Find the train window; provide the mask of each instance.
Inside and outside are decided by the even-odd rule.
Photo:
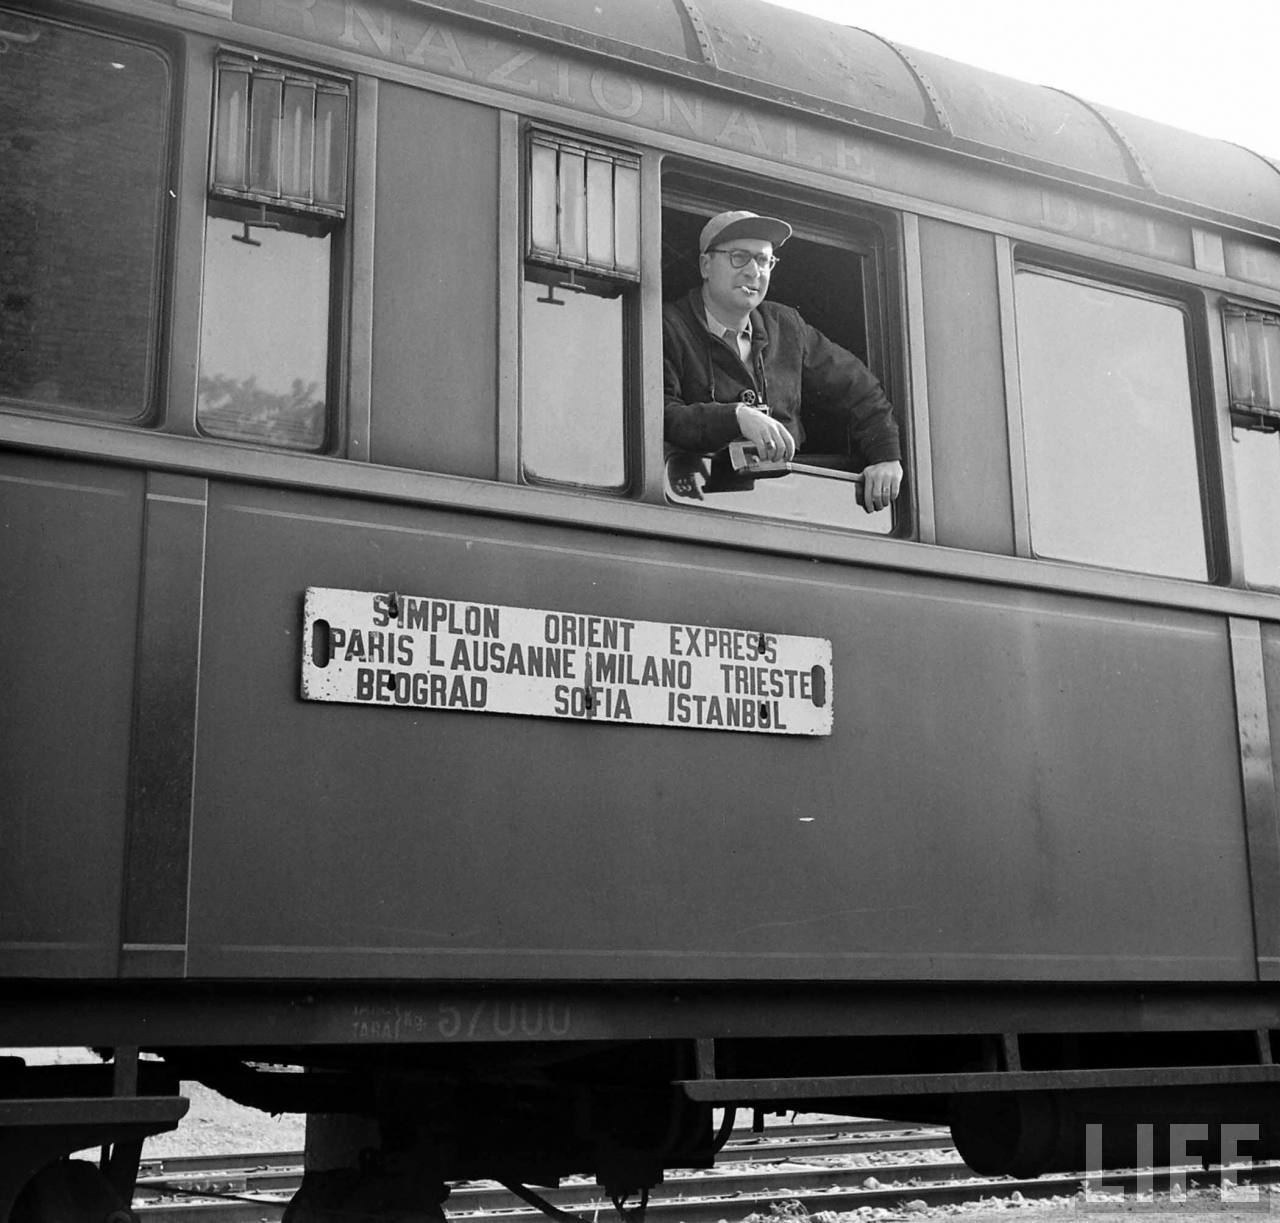
[[[167,59],[157,50],[124,39],[0,9],[0,395],[54,410],[129,420],[144,416],[151,400],[158,317],[161,247],[165,202],[170,72]]]
[[[1208,574],[1200,488],[1186,313],[1178,303],[1038,269],[1018,268],[1015,279],[1017,344],[1027,470],[1032,550],[1038,556],[1204,581]]]
[[[1232,421],[1232,448],[1241,525],[1244,577],[1249,584],[1255,586],[1280,587],[1280,471],[1280,432]]]
[[[225,56],[217,65],[214,135],[207,216],[197,419],[202,431],[217,436],[305,450],[320,450],[326,443],[333,380],[331,354],[338,244],[346,211],[348,85],[344,82],[318,78],[276,66]]]
[[[626,486],[627,381],[623,337],[633,322],[639,276],[639,160],[634,154],[535,129],[527,134],[524,284],[521,301],[521,460],[524,476],[531,481],[618,491]]]
[[[1252,585],[1280,587],[1280,448],[1280,314],[1246,308],[1228,303],[1223,308],[1236,487],[1240,511],[1245,580]]]
[[[810,325],[855,355],[885,381],[885,304],[881,293],[883,236],[877,224],[846,216],[835,229],[825,211],[781,207],[743,191],[731,200],[707,201],[684,171],[667,175],[668,206],[663,209],[663,298],[666,303],[678,302],[701,284],[697,253],[701,228],[712,214],[732,206],[789,218],[795,227],[771,276],[767,300],[796,308]],[[668,449],[667,492],[669,500],[696,508],[740,513],[887,535],[895,530],[895,509],[867,514],[858,502],[860,487],[847,478],[866,464],[855,450],[832,404],[806,403],[804,411],[805,440],[795,462],[827,474],[792,473],[776,478],[751,478],[734,471],[731,450],[703,456]]]

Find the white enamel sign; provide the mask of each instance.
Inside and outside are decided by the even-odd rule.
[[[495,713],[772,734],[829,735],[832,727],[831,643],[826,639],[775,634],[766,630],[669,623],[501,606],[394,593],[307,588],[301,689],[304,700]]]

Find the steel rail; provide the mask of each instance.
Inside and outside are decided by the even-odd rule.
[[[758,1134],[748,1130],[735,1130],[721,1153],[721,1163],[733,1156],[754,1160],[780,1156],[825,1154],[829,1155],[948,1149],[953,1143],[947,1130],[929,1129],[900,1131],[883,1122],[852,1121],[833,1124],[810,1123],[770,1126]],[[204,1172],[221,1177],[246,1174],[256,1170],[304,1166],[302,1150],[276,1152],[147,1157],[141,1161],[139,1184]]]
[[[766,1195],[779,1183],[826,1186],[834,1182],[864,1182],[871,1176],[882,1184],[901,1185],[971,1178],[975,1174],[962,1163],[955,1161],[848,1167],[800,1166],[810,1161],[799,1154],[794,1160],[781,1160],[765,1165],[755,1160],[734,1161],[732,1166],[713,1170],[675,1174],[652,1191],[651,1204],[673,1198],[712,1196],[719,1199]],[[135,1202],[146,1202],[171,1191],[193,1196],[242,1196],[295,1191],[301,1181],[301,1168],[186,1177],[140,1178]],[[487,1213],[521,1209],[523,1202],[494,1181],[456,1182],[445,1204],[450,1213]],[[592,1178],[573,1179],[539,1193],[557,1207],[568,1210],[593,1208],[610,1203]]]
[[[1143,1203],[1142,1193],[1167,1192],[1172,1182],[1197,1187],[1217,1186],[1220,1173],[1197,1170],[1104,1173],[1087,1182],[1080,1174],[1049,1175],[1034,1179],[982,1178],[956,1160],[834,1167],[823,1162],[827,1157],[872,1152],[944,1149],[951,1144],[947,1132],[934,1129],[895,1130],[884,1122],[836,1119],[828,1122],[768,1125],[761,1131],[735,1130],[713,1170],[675,1173],[653,1191],[648,1207],[656,1223],[718,1223],[768,1211],[773,1203],[797,1201],[809,1211],[845,1212],[863,1207],[899,1207],[917,1201],[928,1207],[1020,1198],[1073,1197],[1089,1186],[1086,1202],[1110,1206]],[[301,1179],[301,1153],[283,1152],[234,1156],[204,1156],[145,1161],[134,1208],[139,1223],[258,1223],[279,1218]],[[476,1223],[540,1223],[543,1216],[493,1181],[456,1182],[446,1204],[446,1218]],[[592,1179],[574,1178],[541,1194],[559,1210],[590,1220],[613,1217],[612,1205]],[[1243,1185],[1280,1182],[1280,1162],[1252,1165],[1236,1173]],[[167,1189],[180,1191],[169,1199],[159,1196]]]
[[[736,1128],[719,1156],[717,1168],[703,1172],[675,1173],[655,1191],[649,1207],[664,1215],[684,1207],[705,1211],[705,1203],[769,1202],[781,1197],[827,1195],[874,1178],[890,1198],[910,1193],[922,1182],[949,1181],[970,1171],[957,1161],[832,1167],[822,1163],[825,1159],[850,1155],[946,1149],[951,1145],[948,1132],[936,1129],[895,1129],[890,1123],[869,1119],[833,1118],[815,1122],[761,1124],[761,1129]],[[253,1221],[278,1217],[301,1182],[302,1155],[299,1151],[148,1159],[143,1162],[133,1205],[140,1222],[169,1223],[182,1219],[235,1223],[242,1218]],[[456,1182],[447,1201],[448,1215],[484,1218],[541,1217],[497,1182]],[[575,1178],[542,1193],[554,1206],[572,1213],[611,1211],[593,1180]]]
[[[929,1184],[900,1183],[867,1189],[831,1182],[873,1176],[879,1169],[867,1168],[788,1171],[773,1189],[728,1197],[705,1194],[706,1184],[693,1177],[676,1182],[691,1190],[704,1189],[698,1196],[671,1194],[672,1185],[664,1186],[664,1196],[651,1198],[648,1211],[657,1223],[718,1223],[722,1220],[740,1220],[780,1202],[801,1202],[808,1211],[844,1212],[864,1207],[893,1208],[916,1202],[928,1207],[996,1200],[1073,1197],[1086,1189],[1086,1179],[1079,1174],[1055,1175],[1023,1180],[974,1178]],[[288,1200],[263,1198],[250,1201],[204,1201],[134,1206],[139,1223],[257,1223],[280,1218]],[[1192,1189],[1216,1186],[1216,1174],[1184,1170],[1176,1174],[1163,1170],[1145,1173],[1105,1173],[1094,1181],[1090,1202],[1113,1207],[1144,1201],[1140,1193],[1169,1191],[1172,1175]],[[534,1209],[525,1207],[468,1213],[446,1208],[446,1218],[466,1218],[467,1223],[540,1223],[544,1216]],[[612,1216],[612,1205],[601,1197],[590,1202],[571,1204],[560,1208],[591,1221]],[[1241,1184],[1258,1185],[1280,1181],[1280,1165],[1256,1165],[1241,1174]]]

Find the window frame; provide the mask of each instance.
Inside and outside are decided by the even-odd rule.
[[[259,447],[274,453],[344,457],[349,409],[346,392],[349,361],[348,340],[351,304],[347,295],[353,279],[351,264],[357,195],[355,178],[357,162],[357,76],[284,56],[265,56],[236,44],[217,42],[211,46],[208,77],[210,94],[203,102],[208,112],[199,250],[201,320],[195,334],[197,352],[191,418],[194,435],[214,441]],[[328,237],[330,243],[326,334],[325,411],[323,439],[317,447],[301,447],[210,430],[201,423],[199,407],[200,358],[203,335],[204,281],[208,221],[212,217],[242,221],[252,230],[260,222],[292,232]],[[214,178],[217,151],[219,67],[225,62],[242,63],[329,85],[342,85],[347,100],[343,174],[344,198],[340,209],[321,206],[307,207],[284,201],[269,201],[249,190],[241,192],[216,187]]]
[[[55,0],[36,5],[29,0],[0,0],[0,8],[21,18],[61,26],[83,33],[128,42],[156,53],[162,59],[167,80],[158,173],[160,186],[156,197],[156,221],[151,265],[144,383],[137,412],[129,415],[102,412],[78,405],[64,405],[18,396],[0,395],[0,404],[20,405],[23,413],[95,424],[136,428],[161,425],[166,415],[162,407],[169,401],[169,354],[173,332],[172,305],[177,221],[172,188],[181,162],[188,83],[188,43],[182,32],[164,25],[134,20],[128,15],[84,9]]]
[[[662,174],[661,208],[664,218],[671,212],[687,213],[702,220],[728,208],[744,208],[758,213],[786,218],[793,227],[793,238],[814,247],[834,247],[862,261],[861,300],[866,366],[877,377],[895,412],[905,477],[888,532],[860,530],[857,523],[801,522],[782,514],[738,512],[727,508],[714,513],[753,522],[762,522],[841,532],[864,538],[916,539],[920,520],[915,503],[914,439],[907,357],[908,314],[905,289],[903,214],[854,198],[811,191],[799,192],[793,184],[743,176],[693,160],[668,158]],[[828,467],[835,455],[809,450],[796,456],[799,461],[815,460]],[[857,354],[860,345],[819,325],[828,338]],[[697,252],[681,248],[670,255],[689,266],[696,266]],[[796,293],[780,297],[772,283],[767,300],[795,306]],[[664,504],[683,511],[696,507],[666,494]],[[663,301],[674,300],[662,285]],[[804,300],[798,297],[801,314],[805,315]],[[668,263],[664,231],[664,264]]]
[[[1231,357],[1231,334],[1228,321],[1232,317],[1248,319],[1255,316],[1261,316],[1264,326],[1273,325],[1280,337],[1280,305],[1261,306],[1236,296],[1224,296],[1219,303],[1221,316],[1227,390],[1227,406],[1231,424],[1267,432],[1280,432],[1280,362],[1274,380],[1277,393],[1273,401],[1265,407],[1241,402],[1235,393],[1237,389]]]
[[[643,447],[644,381],[640,358],[644,285],[647,279],[645,248],[645,149],[550,122],[525,118],[518,127],[519,245],[514,296],[517,322],[515,465],[517,482],[527,486],[619,498],[634,496],[640,487]],[[620,300],[621,453],[623,477],[618,484],[602,484],[537,475],[526,467],[525,431],[528,414],[524,368],[526,345],[525,316],[527,284],[542,285],[552,299],[557,291]],[[533,231],[533,149],[545,143],[618,159],[635,167],[635,237],[636,269],[634,274],[569,257],[555,258],[535,246]]]
[[[1137,578],[1188,583],[1198,586],[1220,585],[1229,580],[1229,554],[1222,469],[1223,459],[1215,402],[1205,293],[1192,285],[1040,247],[1019,244],[1012,246],[1009,272],[1007,317],[1013,330],[1011,366],[1007,368],[1007,403],[1010,420],[1010,461],[1015,464],[1014,493],[1021,484],[1022,512],[1025,528],[1025,555],[1039,563],[1058,564]],[[1029,464],[1025,441],[1026,415],[1020,372],[1020,343],[1017,333],[1016,277],[1019,271],[1031,272],[1176,308],[1182,316],[1197,486],[1205,564],[1205,577],[1197,578],[1044,555],[1036,551],[1031,524]]]
[[[1226,495],[1231,503],[1225,508],[1231,525],[1234,583],[1244,589],[1269,593],[1280,591],[1280,577],[1274,582],[1251,580],[1247,570],[1246,515],[1242,499],[1242,473],[1236,450],[1238,429],[1245,434],[1280,435],[1280,394],[1270,410],[1238,402],[1231,358],[1231,343],[1228,320],[1231,315],[1262,315],[1274,318],[1280,327],[1280,303],[1266,303],[1237,293],[1217,294],[1211,302],[1221,322],[1215,336],[1222,346],[1222,396],[1225,407],[1221,429],[1221,445],[1224,455],[1230,455],[1230,469],[1224,471]]]

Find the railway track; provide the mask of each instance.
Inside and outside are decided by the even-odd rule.
[[[882,1123],[838,1122],[770,1127],[764,1134],[735,1133],[710,1171],[672,1173],[651,1195],[647,1215],[656,1223],[718,1223],[767,1212],[775,1203],[800,1203],[807,1212],[844,1212],[866,1207],[918,1209],[995,1199],[1032,1199],[1075,1195],[1083,1186],[1079,1175],[1049,1176],[1028,1180],[980,1178],[959,1160],[944,1130],[890,1130]],[[302,1177],[301,1152],[216,1156],[144,1161],[133,1206],[141,1223],[258,1223],[279,1219]],[[445,1205],[447,1217],[474,1223],[533,1223],[546,1218],[498,1183],[485,1181],[456,1183]],[[592,1179],[567,1178],[558,1188],[537,1191],[555,1206],[591,1222],[614,1219],[612,1204]],[[1135,1175],[1107,1174],[1106,1189],[1135,1192]],[[1251,1170],[1252,1183],[1280,1179],[1280,1166],[1258,1165]],[[1155,1173],[1155,1191],[1167,1190],[1169,1174]]]

